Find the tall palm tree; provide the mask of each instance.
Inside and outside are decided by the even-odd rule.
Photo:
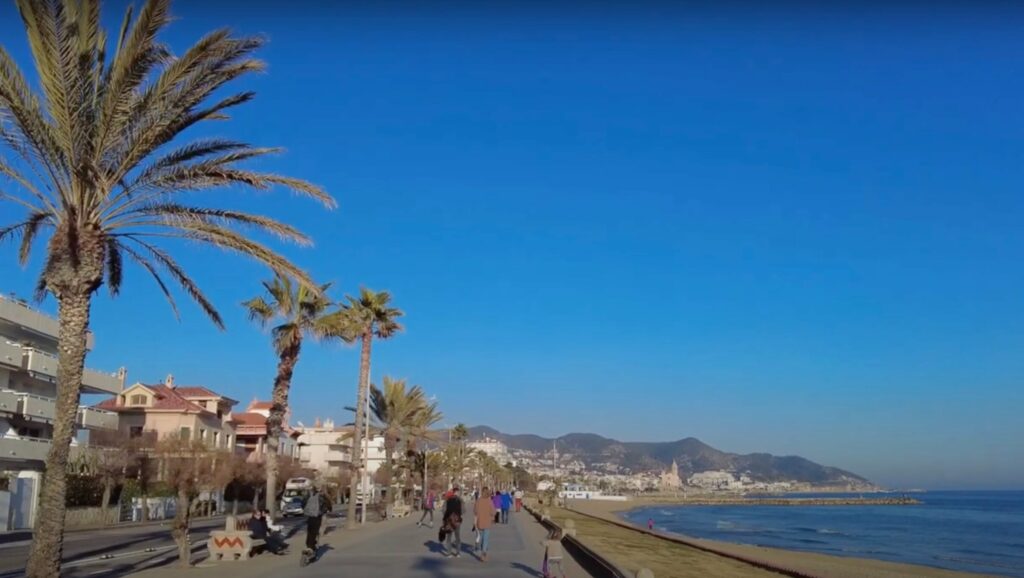
[[[370,407],[372,416],[377,422],[377,427],[384,437],[386,475],[393,485],[394,472],[396,464],[395,451],[401,447],[405,449],[404,456],[415,452],[418,443],[429,435],[429,428],[442,419],[435,402],[429,401],[420,386],[407,387],[405,379],[394,379],[384,376],[382,390],[371,384]],[[392,502],[397,504],[397,496],[393,496]]]
[[[267,507],[272,518],[276,515],[276,500],[278,476],[278,454],[280,438],[283,432],[283,424],[288,405],[288,398],[293,372],[299,358],[304,338],[311,338],[317,342],[342,337],[338,311],[328,311],[332,304],[325,294],[331,285],[323,285],[317,290],[294,281],[285,276],[278,275],[272,281],[263,283],[268,297],[259,296],[243,303],[248,312],[249,318],[264,327],[274,320],[282,321],[271,332],[274,349],[279,357],[276,376],[273,385],[271,406],[267,422],[266,483]]]
[[[218,312],[186,272],[159,243],[165,239],[181,239],[213,245],[254,259],[312,286],[307,274],[276,252],[236,230],[239,224],[306,245],[311,241],[295,228],[270,218],[239,211],[188,205],[182,195],[233,185],[260,190],[280,185],[332,207],[335,201],[321,189],[302,180],[245,168],[240,164],[277,151],[227,139],[201,139],[182,145],[175,143],[185,130],[209,120],[223,120],[229,110],[252,99],[252,91],[223,96],[221,92],[231,81],[265,67],[251,55],[264,43],[258,38],[233,36],[228,30],[213,31],[175,58],[157,36],[170,20],[169,0],[147,0],[136,15],[129,7],[109,48],[107,34],[100,26],[100,0],[16,0],[25,27],[39,87],[34,87],[6,50],[0,46],[0,142],[8,151],[0,160],[0,200],[15,204],[25,212],[11,224],[0,224],[0,240],[10,237],[20,241],[19,260],[25,265],[38,238],[48,236],[36,297],[51,293],[58,303],[60,326],[56,408],[52,442],[41,489],[36,528],[26,572],[30,578],[58,576],[63,545],[67,462],[79,398],[92,298],[104,282],[113,296],[120,292],[124,260],[132,261],[151,275],[177,312],[164,277],[169,277],[191,297],[219,328],[224,324]]]
[[[404,315],[402,311],[390,306],[391,296],[388,291],[376,292],[366,288],[361,288],[358,298],[347,294],[343,308],[347,331],[347,339],[353,341],[357,340],[361,341],[360,369],[352,448],[355,457],[361,450],[364,420],[369,418],[365,414],[365,408],[368,392],[372,342],[374,338],[388,339],[404,329],[397,320]],[[357,464],[357,471],[351,482],[350,491],[352,498],[349,502],[347,513],[347,526],[351,529],[356,528],[355,497],[362,479],[363,464],[361,459],[353,459]]]
[[[462,477],[466,464],[466,441],[469,435],[468,429],[463,423],[459,423],[451,430],[452,442],[456,444],[458,460],[457,471],[457,481],[460,485],[463,481]]]

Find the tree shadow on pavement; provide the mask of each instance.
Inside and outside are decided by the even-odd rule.
[[[538,578],[543,578],[543,573],[534,568],[521,563],[516,562],[511,564],[510,566],[515,569],[519,570],[531,576]]]
[[[65,567],[61,573],[62,578],[76,578],[88,576],[92,578],[118,578],[131,575],[146,570],[178,564],[178,553],[176,548],[156,552],[149,556],[137,557],[119,562],[113,561],[108,567],[97,569],[97,564],[84,564]],[[206,559],[195,555],[205,551],[205,543],[193,545],[190,551],[192,555],[192,563],[196,564]]]

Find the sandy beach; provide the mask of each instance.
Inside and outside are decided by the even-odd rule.
[[[976,578],[989,575],[959,572],[923,566],[896,563],[862,558],[845,557],[735,544],[724,542],[685,537],[690,542],[726,553],[755,559],[776,566],[823,578],[898,578],[911,577],[934,578]],[[571,507],[581,513],[620,523],[627,523],[618,514],[651,504],[681,503],[660,498],[652,500],[637,499],[626,502],[576,500],[572,502]],[[700,553],[730,564],[718,565],[708,562],[705,576],[760,576],[768,573],[713,554]],[[559,523],[559,516],[572,518],[580,529],[580,539],[587,541],[586,531],[631,533],[628,529],[597,528],[594,524],[612,525],[576,513],[552,508],[552,517]],[[641,566],[634,550],[607,547],[603,550],[595,542],[594,547],[626,570],[634,572]],[[673,545],[669,550],[673,552],[700,552],[694,548],[668,542],[652,536],[643,535],[645,539]],[[659,573],[655,568],[655,576],[689,576],[674,566],[671,574]]]

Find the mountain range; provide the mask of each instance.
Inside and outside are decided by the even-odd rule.
[[[474,441],[487,437],[501,441],[511,449],[524,450],[539,454],[549,452],[556,443],[559,454],[570,454],[591,468],[596,464],[613,464],[632,473],[667,469],[674,460],[677,464],[679,476],[685,479],[693,473],[718,470],[747,475],[754,481],[763,482],[795,481],[808,483],[815,486],[865,485],[870,483],[867,479],[848,471],[833,467],[821,465],[799,456],[776,456],[767,453],[739,454],[720,451],[692,437],[668,442],[623,442],[588,433],[573,433],[552,439],[530,434],[509,435],[487,426],[477,426],[469,429],[469,440]]]

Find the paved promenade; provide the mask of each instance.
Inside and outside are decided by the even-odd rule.
[[[540,577],[545,531],[529,514],[524,511],[518,514],[511,514],[509,525],[497,525],[492,529],[489,562],[481,562],[472,552],[473,535],[468,524],[463,534],[463,552],[459,558],[444,557],[437,541],[437,528],[416,527],[414,517],[369,524],[359,530],[334,529],[322,541],[323,556],[316,562],[304,568],[299,568],[298,555],[304,540],[304,531],[297,532],[291,540],[289,553],[283,556],[261,555],[248,561],[228,562],[201,562],[188,575],[194,578],[227,578],[232,575],[247,578],[280,578],[286,576],[299,576],[313,578],[379,578],[383,576],[394,578],[460,578],[464,577],[513,578]],[[172,566],[136,574],[146,578],[169,578],[181,572]],[[587,578],[587,574],[567,557],[566,572],[570,578]]]

